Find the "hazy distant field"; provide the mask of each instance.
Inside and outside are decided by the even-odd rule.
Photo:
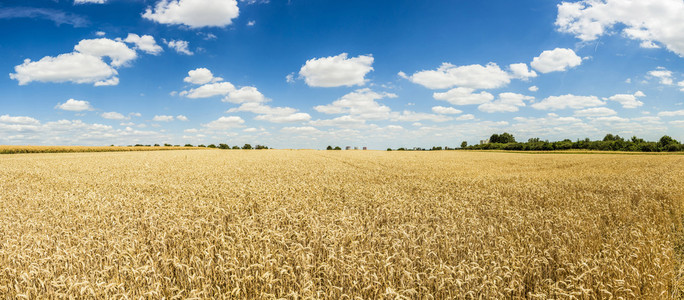
[[[0,155],[0,298],[88,297],[265,298],[420,298],[424,299],[529,297],[536,298],[678,298],[683,251],[684,156],[518,154],[455,151],[409,152],[361,151],[211,150],[102,153]]]

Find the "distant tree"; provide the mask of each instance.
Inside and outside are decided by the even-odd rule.
[[[252,146],[249,144],[243,144],[245,145],[241,148],[244,149],[252,149]]]
[[[514,143],[516,142],[514,136],[506,132],[504,132],[502,135],[494,134],[490,137],[489,143]]]
[[[327,150],[333,150],[333,147],[329,145],[328,145],[326,149]]]
[[[468,145],[467,141],[462,141],[461,146],[461,148],[466,148]]]
[[[184,147],[195,147],[191,144],[185,144]]]
[[[387,148],[387,151],[392,151],[392,149],[391,148]]]
[[[210,144],[206,147],[211,148],[216,148],[216,145],[214,144]]]
[[[255,147],[255,149],[260,150],[264,149],[268,149],[268,147],[266,146],[257,144]]]
[[[158,144],[154,144],[155,147],[159,147],[161,145]]]
[[[433,150],[441,150],[444,149],[440,146],[434,146],[430,149]]]
[[[236,145],[231,148],[236,150],[241,148],[240,147]],[[228,149],[230,149],[229,147]]]
[[[135,147],[141,147],[144,145],[140,144],[135,144]]]
[[[537,137],[538,138],[532,138],[528,139],[528,143],[537,143],[541,142],[541,139]]]
[[[201,144],[200,144],[196,147],[207,147],[205,145]]]
[[[166,143],[163,145],[166,147],[170,147],[173,145]]]
[[[339,146],[335,146],[333,150],[341,150],[343,149]]]
[[[220,145],[219,143],[219,149],[230,149],[230,146],[226,144],[221,143]]]

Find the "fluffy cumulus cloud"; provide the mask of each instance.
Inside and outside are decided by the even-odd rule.
[[[635,92],[637,93],[631,94],[617,94],[607,98],[607,100],[613,101],[617,102],[621,104],[623,108],[636,108],[644,105],[644,103],[637,98],[641,97],[645,97],[644,93],[640,91]]]
[[[127,45],[122,42],[108,39],[106,38],[100,38],[98,39],[88,39],[80,41],[74,48],[78,52],[100,58],[107,57],[111,59],[111,66],[118,67],[126,64],[137,57],[136,52],[128,47]]]
[[[367,88],[359,89],[343,96],[339,99],[327,105],[323,105],[315,106],[314,109],[319,112],[327,114],[345,114],[354,115],[364,119],[372,119],[379,120],[388,118],[391,110],[388,106],[381,104],[376,101],[385,98],[396,98],[397,95],[390,93],[379,93]]]
[[[425,70],[417,72],[409,76],[400,71],[399,76],[407,78],[412,82],[423,86],[430,89],[446,89],[456,86],[475,89],[492,89],[502,87],[510,83],[510,75],[504,71],[496,63],[489,63],[485,66],[477,64],[461,66],[456,66],[449,63],[443,63],[440,67],[435,70]]]
[[[433,112],[439,114],[458,114],[462,113],[462,111],[452,107],[435,106],[431,108]]]
[[[164,41],[167,45],[170,48],[174,49],[176,52],[187,55],[191,55],[195,54],[193,52],[189,50],[189,44],[187,41],[179,40],[173,40],[169,41]]]
[[[184,82],[200,85],[205,84],[211,82],[216,82],[224,80],[219,77],[214,77],[212,73],[209,69],[205,68],[197,68],[188,72],[188,76],[184,78]]]
[[[10,74],[10,78],[18,81],[19,85],[25,85],[33,81],[42,82],[71,82],[80,84],[89,83],[95,86],[110,86],[119,84],[117,68],[128,65],[133,60],[137,58],[137,54],[135,50],[128,47],[123,41],[127,40],[136,45],[136,49],[154,54],[155,48],[149,43],[148,36],[133,38],[130,34],[126,40],[117,39],[115,40],[104,38],[81,40],[74,48],[74,52],[62,54],[55,57],[46,56],[36,62],[28,58],[21,64],[14,67],[15,72]]]
[[[237,112],[251,112],[257,114],[255,120],[267,121],[274,123],[288,123],[309,121],[311,118],[309,114],[300,112],[296,109],[288,107],[273,107],[256,102],[245,102],[240,107],[227,110],[228,113]]]
[[[88,101],[80,100],[76,100],[72,98],[73,99],[69,99],[64,103],[59,103],[54,107],[57,109],[80,112],[80,111],[93,110],[93,109],[89,102]]]
[[[153,121],[160,122],[169,122],[174,120],[174,117],[169,115],[156,115],[153,117]],[[186,120],[188,119],[186,118],[185,118]]]
[[[239,89],[230,91],[228,95],[221,101],[239,104],[246,103],[261,103],[269,101],[256,87],[248,86],[247,87],[243,87]]]
[[[61,82],[90,83],[106,85],[109,81],[115,85],[118,81],[118,72],[112,67],[103,61],[101,58],[76,52],[59,55],[55,57],[46,56],[38,61],[32,61],[28,58],[20,65],[14,66],[15,73],[10,73],[10,78],[18,81],[19,85],[25,85],[33,81],[44,82]],[[116,79],[116,83],[110,81]]]
[[[509,65],[510,71],[511,69],[512,77],[515,78],[524,80],[528,80],[530,78],[532,78],[537,77],[537,73],[533,70],[529,70],[527,64],[523,63],[516,63],[518,64],[513,64]]]
[[[557,96],[551,96],[544,99],[540,102],[532,104],[531,106],[536,109],[543,110],[559,110],[568,108],[575,109],[582,109],[588,107],[593,107],[605,105],[605,102],[601,101],[598,97],[594,96],[580,96],[569,94],[565,95]]]
[[[331,87],[363,85],[366,83],[365,75],[374,69],[372,66],[374,59],[371,55],[361,55],[356,57],[348,58],[348,53],[342,53],[336,56],[318,58],[314,58],[306,61],[299,71],[299,75],[304,78],[307,85],[314,87]]]
[[[536,86],[531,86],[527,89],[532,92],[536,92],[540,89]]]
[[[534,57],[530,65],[536,70],[542,73],[547,73],[559,71],[566,71],[567,69],[575,67],[581,64],[582,60],[572,49],[560,48],[556,48],[553,50],[547,50],[542,52],[538,57]]]
[[[184,96],[188,98],[207,98],[217,96],[221,96],[226,95],[235,90],[235,87],[229,82],[218,82],[212,83],[205,84],[196,88],[191,89],[187,91],[183,91],[179,93],[180,96]]]
[[[617,115],[617,112],[609,108],[603,107],[596,107],[592,108],[589,108],[576,111],[575,111],[574,115],[578,117],[605,117],[610,116]]]
[[[24,116],[16,116],[2,115],[0,118],[0,143],[13,143],[59,145],[93,145],[116,144],[122,145],[132,143],[139,143],[148,142],[152,139],[167,139],[169,137],[162,133],[151,131],[142,131],[133,129],[129,127],[122,129],[116,129],[108,125],[86,123],[80,120],[61,120],[43,123],[36,119]]]
[[[659,79],[660,84],[667,85],[672,85],[673,83],[672,72],[663,67],[657,67],[656,69],[648,72],[648,75]]]
[[[638,1],[610,0],[589,0],[576,2],[562,2],[558,7],[558,15],[555,23],[559,31],[569,33],[584,41],[592,41],[605,34],[609,34],[616,28],[621,29],[623,35],[631,39],[641,41],[641,46],[648,48],[657,48],[659,43],[680,56],[684,57],[684,23],[681,18],[684,14],[684,2],[680,0],[660,0]]]
[[[148,8],[142,16],[147,19],[163,24],[184,25],[194,28],[207,27],[223,27],[232,24],[233,19],[237,18],[239,14],[239,9],[236,0],[161,0],[155,4],[155,8]]]
[[[680,116],[684,116],[684,110],[678,110],[676,111],[663,111],[658,113],[658,116],[665,117],[671,117]]]
[[[218,119],[202,125],[204,127],[211,130],[224,130],[242,127],[245,122],[241,117],[237,116],[223,116]]]
[[[678,81],[678,86],[679,86],[681,91],[684,92],[684,81],[680,81],[679,83]]]
[[[490,113],[501,112],[515,112],[519,110],[519,107],[523,107],[526,106],[525,101],[529,101],[534,99],[534,97],[524,95],[520,94],[507,92],[508,93],[501,93],[495,101],[484,103],[478,106],[478,109],[481,111]]]
[[[446,101],[454,105],[474,105],[486,103],[494,99],[494,96],[491,94],[483,91],[478,93],[475,93],[473,88],[458,87],[450,90],[446,92],[440,93],[433,93],[433,98],[437,100],[441,100]]]
[[[101,114],[101,116],[102,118],[114,120],[123,120],[127,118],[122,114],[117,112],[105,112]]]
[[[157,55],[164,50],[158,45],[153,37],[149,35],[145,35],[141,36],[137,35],[138,34],[129,33],[127,37],[124,41],[127,43],[131,43],[135,45],[135,48],[145,52],[149,54]]]

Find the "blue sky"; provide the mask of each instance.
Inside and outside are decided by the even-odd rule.
[[[597,139],[609,133],[655,140],[666,134],[684,141],[684,0],[625,1],[621,0],[565,1],[532,0],[520,1],[432,1],[88,0],[9,1],[0,3],[0,68],[7,74],[0,77],[0,144],[69,145],[186,144],[263,144],[278,148],[320,148],[330,145],[366,146],[376,149],[419,146],[457,146],[463,141],[474,143],[494,133],[510,132],[519,140],[537,137],[550,140],[588,138]]]

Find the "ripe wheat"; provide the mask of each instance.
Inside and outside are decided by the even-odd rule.
[[[293,151],[281,150],[246,151],[204,151],[40,154],[0,156],[0,296],[4,298],[289,298],[372,299],[385,298],[438,299],[514,298],[604,298],[663,299],[682,297],[684,156],[562,155],[460,152]]]

